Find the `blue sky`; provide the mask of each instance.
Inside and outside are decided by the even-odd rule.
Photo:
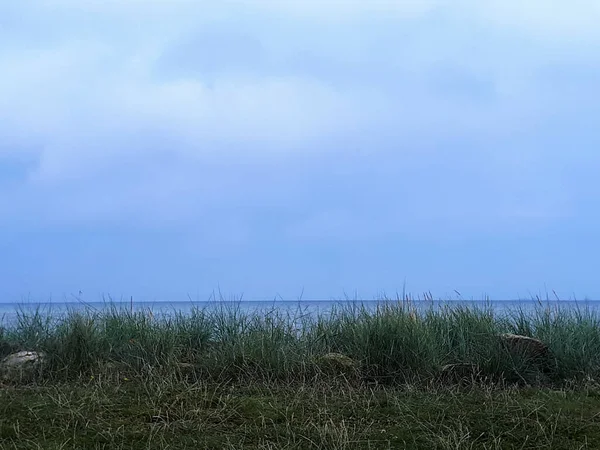
[[[522,298],[554,291],[562,298],[600,298],[595,265],[600,251],[599,117],[600,113],[600,5],[592,0],[564,2],[500,0],[345,1],[245,0],[238,1],[166,0],[36,0],[1,3],[0,13],[0,301],[64,299],[82,290],[85,300],[99,300],[103,294],[150,300],[205,300],[218,287],[227,296],[251,299],[326,299],[347,296],[369,298],[406,290],[416,295],[428,290],[436,297],[461,297]]]

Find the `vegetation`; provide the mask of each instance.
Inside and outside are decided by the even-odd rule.
[[[375,310],[343,303],[324,316],[274,309],[262,313],[246,312],[236,302],[182,313],[160,315],[108,305],[105,310],[72,311],[54,318],[49,310],[19,311],[16,321],[0,329],[0,358],[21,349],[45,353],[44,364],[29,378],[5,380],[0,385],[0,448],[260,448],[264,449],[421,448],[459,449],[476,448],[600,448],[600,391],[597,384],[600,372],[600,323],[593,309],[540,305],[530,311],[516,310],[501,316],[490,307],[451,306],[419,308],[407,300],[382,304]],[[553,364],[541,364],[526,353],[513,352],[497,338],[504,332],[537,338],[549,347]],[[477,368],[474,372],[448,378],[446,370],[451,364]]]
[[[600,435],[598,391],[594,388],[554,391],[509,388],[505,389],[477,386],[467,389],[451,388],[423,390],[413,387],[353,386],[343,382],[328,383],[272,384],[186,382],[155,378],[143,380],[104,377],[93,381],[5,389],[0,392],[0,448],[65,449],[330,449],[600,449]]]

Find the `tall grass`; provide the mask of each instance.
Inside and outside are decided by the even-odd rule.
[[[60,316],[52,316],[51,311],[19,310],[16,321],[0,329],[0,358],[16,350],[32,350],[46,352],[48,364],[42,376],[48,379],[69,379],[109,373],[144,374],[178,374],[220,380],[245,378],[289,382],[305,380],[323,375],[321,357],[329,353],[341,353],[356,362],[356,379],[382,383],[429,382],[438,379],[441,368],[448,364],[465,363],[476,365],[484,377],[514,381],[558,383],[575,379],[596,379],[600,373],[600,319],[596,312],[585,307],[553,308],[540,304],[532,310],[515,309],[507,315],[495,313],[491,306],[476,307],[450,306],[417,308],[414,303],[407,300],[381,303],[375,310],[351,303],[337,305],[329,313],[313,315],[299,309],[295,311],[274,308],[260,312],[245,312],[237,302],[221,303],[214,308],[194,309],[189,313],[155,314],[151,310],[135,311],[112,304],[101,310],[68,311]],[[550,373],[544,373],[524,360],[515,359],[499,342],[498,335],[506,332],[531,336],[547,343],[557,363]]]

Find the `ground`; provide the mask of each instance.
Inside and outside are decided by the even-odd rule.
[[[600,449],[600,388],[591,386],[568,390],[497,388],[487,386],[430,388],[353,385],[341,381],[330,383],[309,380],[300,384],[174,382],[165,380],[114,379],[92,380],[37,386],[4,386],[0,391],[0,448],[51,449],[364,449]]]

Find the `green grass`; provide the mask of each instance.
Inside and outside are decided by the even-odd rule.
[[[417,311],[409,300],[383,304],[376,310],[341,305],[328,314],[316,316],[274,309],[260,314],[243,312],[235,302],[214,308],[193,310],[191,314],[154,315],[149,311],[136,312],[111,305],[106,311],[87,310],[54,317],[50,311],[21,310],[15,323],[0,329],[0,358],[17,350],[44,351],[48,362],[31,378],[0,383],[0,448],[260,448],[264,449],[421,448],[459,449],[550,448],[600,448],[600,388],[600,322],[594,310],[552,307],[540,303],[532,312],[517,310],[508,316],[495,315],[491,307],[441,307]],[[537,337],[549,346],[555,363],[551,369],[540,367],[523,356],[510,353],[501,345],[497,334],[506,332]],[[454,363],[476,363],[481,377],[449,381],[441,378],[442,366]],[[325,364],[322,357],[330,352],[342,353],[356,363],[351,368]]]
[[[0,389],[0,448],[47,449],[252,449],[566,449],[600,449],[600,391],[595,387],[556,391],[475,386],[468,389],[449,388],[424,390],[412,387],[354,386],[340,382],[331,383],[273,384],[187,382],[153,379],[116,379],[102,378],[94,381]]]
[[[196,376],[217,380],[302,381],[320,374],[319,357],[330,352],[342,353],[359,363],[358,377],[362,380],[376,380],[382,383],[425,383],[435,380],[444,364],[471,363],[479,365],[483,376],[493,380],[556,385],[574,380],[596,379],[600,371],[600,319],[595,311],[583,308],[552,308],[540,304],[530,312],[515,310],[508,316],[495,315],[491,307],[445,307],[416,310],[411,302],[407,300],[382,304],[375,311],[359,306],[339,306],[326,315],[307,315],[300,310],[291,312],[274,309],[260,313],[244,312],[238,303],[226,303],[210,309],[195,309],[189,314],[153,315],[151,311],[135,311],[110,305],[104,310],[71,311],[61,316],[53,317],[51,311],[20,310],[17,322],[0,330],[0,358],[16,350],[33,350],[47,352],[50,361],[38,379],[62,381],[84,377],[102,368],[117,366],[136,374],[163,372],[169,374],[183,365],[193,365]],[[506,351],[497,338],[504,331],[538,338],[548,345],[554,358],[553,370],[543,372],[525,359]]]

